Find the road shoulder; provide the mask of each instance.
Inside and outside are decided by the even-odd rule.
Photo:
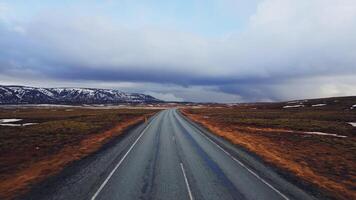
[[[236,158],[249,168],[255,172],[265,180],[275,186],[281,191],[289,196],[293,197],[297,199],[330,199],[330,197],[324,195],[320,189],[316,187],[306,183],[297,177],[274,165],[265,161],[262,157],[255,153],[250,151],[244,147],[240,145],[232,143],[224,138],[217,135],[213,133],[207,128],[202,124],[197,121],[194,121],[179,111],[176,112],[191,125],[220,146],[231,155]]]

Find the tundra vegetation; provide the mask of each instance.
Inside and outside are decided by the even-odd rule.
[[[27,191],[30,186],[43,180],[48,177],[57,173],[66,166],[72,162],[82,158],[99,149],[100,147],[111,139],[123,133],[125,129],[142,121],[159,110],[138,108],[134,109],[100,109],[48,107],[40,108],[2,107],[0,110],[0,119],[23,119],[20,121],[13,122],[13,124],[19,123],[23,124],[30,123],[33,125],[25,126],[0,126],[0,199],[10,199]]]
[[[277,103],[239,104],[227,106],[207,106],[200,108],[188,108],[181,110],[186,116],[208,128],[214,133],[251,152],[256,155],[284,176],[308,190],[312,188],[320,188],[311,192],[322,191],[333,199],[356,199],[355,189],[356,185],[356,128],[349,122],[356,122],[356,111],[353,107],[356,103],[356,97],[344,97],[342,98],[330,98]]]

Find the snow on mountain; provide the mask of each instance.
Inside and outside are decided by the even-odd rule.
[[[0,86],[0,104],[104,104],[113,103],[111,104],[120,103],[146,103],[161,102],[161,100],[155,98],[149,95],[142,94],[136,93],[128,93],[122,92],[118,90],[112,89],[104,89],[82,88],[40,88],[20,86]]]

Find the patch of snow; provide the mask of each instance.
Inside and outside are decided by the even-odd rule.
[[[0,119],[0,123],[10,123],[15,122],[22,121],[22,119]]]
[[[305,132],[306,134],[317,135],[330,136],[342,138],[346,138],[347,136],[335,134],[328,133],[318,132]]]
[[[347,123],[354,127],[356,127],[356,122],[349,122]]]
[[[24,120],[22,119],[0,119],[0,126],[8,126],[12,127],[27,126],[38,124],[39,123],[29,123],[19,124],[15,124],[12,122],[16,122]]]
[[[37,123],[25,123],[21,125],[23,126],[27,126],[39,124]]]
[[[0,123],[0,126],[4,126],[17,127],[22,125],[20,124],[16,124],[6,123],[2,124],[4,123]]]
[[[327,105],[328,104],[316,104],[312,105],[312,107],[319,107]]]
[[[44,94],[48,96],[53,97],[54,96],[52,92],[48,91],[49,90],[42,88],[37,89]]]
[[[60,93],[66,89],[63,88],[50,88],[50,90],[57,91],[55,92]]]
[[[287,102],[287,104],[295,104],[300,102],[298,101],[289,101],[291,102]]]
[[[349,108],[351,109],[355,109],[356,108],[356,104],[354,105],[353,105]]]
[[[26,126],[35,125],[39,123],[30,123],[18,124],[4,123],[0,123],[0,126],[6,126],[15,127]]]
[[[304,105],[300,104],[302,105],[291,105],[283,106],[283,108],[293,108],[304,107]]]

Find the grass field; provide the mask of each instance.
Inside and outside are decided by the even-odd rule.
[[[355,96],[347,98],[335,98],[303,101],[297,102],[250,104],[245,104],[226,107],[207,107],[195,109],[188,108],[183,109],[183,113],[195,121],[208,128],[213,132],[236,144],[241,146],[256,154],[271,165],[279,169],[281,173],[296,181],[307,189],[311,185],[319,188],[332,198],[339,199],[356,199],[356,177],[356,128],[347,122],[356,122],[356,110],[350,109],[356,102]],[[304,105],[304,107],[285,107],[285,105]],[[338,135],[343,137],[335,137],[335,135],[320,135],[319,132]],[[321,106],[316,104],[326,104]]]
[[[0,198],[10,198],[16,193],[20,193],[27,190],[29,185],[42,180],[47,177],[57,172],[72,161],[79,159],[98,149],[103,144],[112,138],[122,133],[124,129],[141,121],[145,118],[153,114],[158,110],[146,109],[95,109],[73,108],[25,108],[17,107],[15,108],[1,108],[0,113],[0,119],[22,119],[22,121],[14,122],[14,124],[38,123],[27,126],[0,126]]]

